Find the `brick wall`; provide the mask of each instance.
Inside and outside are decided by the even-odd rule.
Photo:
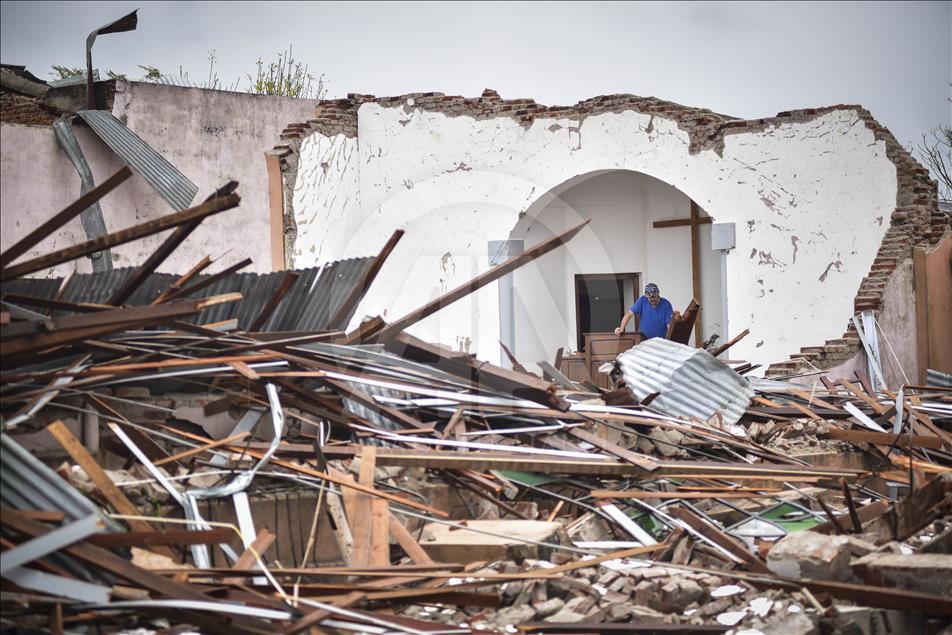
[[[49,126],[59,118],[59,112],[42,104],[37,98],[32,97],[4,89],[0,94],[0,123],[8,124],[19,124],[37,126]]]
[[[59,110],[45,105],[41,98],[32,97],[7,89],[1,89],[0,94],[0,123],[9,124],[18,124],[34,126],[49,126],[57,120],[61,114]],[[113,105],[115,93],[115,80],[101,82],[106,98],[105,110],[111,112]]]
[[[758,132],[773,126],[792,123],[805,123],[832,111],[852,110],[886,147],[887,156],[897,169],[897,202],[889,220],[890,225],[868,274],[859,286],[854,299],[854,310],[880,310],[886,285],[899,263],[910,256],[915,245],[935,245],[950,225],[949,216],[938,209],[936,182],[930,179],[928,170],[918,163],[866,109],[857,105],[842,105],[782,112],[774,117],[746,120],[654,98],[623,94],[594,97],[571,106],[544,106],[531,99],[504,100],[495,91],[487,90],[477,99],[434,93],[417,93],[391,97],[351,94],[346,98],[321,102],[315,119],[289,125],[281,135],[281,141],[272,152],[281,158],[285,189],[285,231],[294,227],[291,197],[297,170],[297,156],[302,141],[311,134],[357,136],[357,111],[362,103],[373,102],[385,107],[423,110],[442,113],[450,117],[465,116],[481,119],[510,117],[528,128],[538,118],[565,118],[579,120],[602,113],[632,111],[673,120],[690,138],[689,153],[696,154],[703,150],[712,150],[721,156],[726,135]],[[773,364],[767,369],[767,376],[790,374],[814,368],[830,368],[852,358],[861,346],[848,318],[844,318],[844,332],[842,337],[799,350],[786,361]]]

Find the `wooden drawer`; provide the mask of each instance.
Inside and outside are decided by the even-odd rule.
[[[577,382],[585,381],[590,379],[586,366],[585,358],[581,355],[575,356],[564,356],[561,360],[559,370],[571,380]]]
[[[593,339],[589,341],[590,349],[589,354],[594,357],[599,356],[615,356],[629,349],[635,345],[634,336],[630,337],[620,337],[614,336],[610,339]]]

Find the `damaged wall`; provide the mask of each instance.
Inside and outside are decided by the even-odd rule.
[[[238,180],[242,202],[239,210],[207,219],[158,270],[181,273],[188,270],[206,254],[214,258],[240,245],[240,253],[254,259],[247,271],[272,271],[271,250],[269,243],[268,180],[263,156],[273,145],[287,121],[311,117],[317,101],[134,82],[118,82],[111,112],[199,187],[196,204],[230,179]],[[2,123],[3,151],[0,157],[0,204],[2,208],[2,249],[6,249],[36,225],[73,202],[80,194],[80,180],[74,168],[57,144],[49,125],[23,125]],[[165,214],[172,210],[140,177],[134,175],[100,202],[108,231],[115,231]],[[74,129],[98,184],[123,166],[116,156],[84,126],[76,125]],[[78,217],[25,254],[24,259],[87,240]],[[161,234],[112,249],[116,268],[140,264],[166,237]],[[56,267],[54,276],[91,271],[88,257]],[[229,266],[239,257],[232,255],[213,265],[212,271]]]
[[[548,108],[524,101],[508,102],[496,98],[468,100],[429,94],[397,98],[353,97],[359,153],[358,198],[338,197],[329,209],[326,196],[303,196],[302,184],[295,183],[295,219],[347,219],[347,223],[322,222],[318,235],[298,238],[294,253],[310,255],[314,262],[377,250],[396,227],[408,230],[359,313],[396,317],[487,267],[486,242],[507,238],[523,213],[545,192],[581,174],[602,170],[631,170],[657,178],[691,197],[717,221],[737,224],[737,246],[726,258],[729,336],[749,327],[752,333],[734,348],[733,356],[761,364],[785,358],[789,351],[837,336],[853,311],[853,296],[873,262],[897,201],[897,170],[857,107],[783,114],[774,119],[746,122],[657,100],[620,96],[597,98],[570,108]],[[458,338],[472,334],[480,357],[498,359],[496,290],[487,289],[415,326],[415,335],[453,345]],[[302,154],[298,174],[310,170]],[[457,264],[454,270],[440,266],[449,258]],[[352,173],[335,175],[335,180],[352,180]]]
[[[513,275],[516,312],[516,354],[524,363],[553,358],[552,343],[557,341],[569,351],[576,349],[575,274],[641,273],[641,281],[636,298],[647,281],[659,284],[663,296],[681,311],[686,307],[693,295],[690,234],[689,226],[652,228],[653,221],[690,218],[691,203],[687,196],[661,181],[636,172],[612,171],[581,176],[557,188],[554,200],[540,199],[518,222],[510,237],[523,240],[526,246],[537,244],[588,219],[590,224],[566,245],[517,270]],[[720,253],[710,249],[711,225],[700,225],[698,244],[702,260],[702,331],[704,340],[713,333],[721,333],[722,312],[720,276]],[[621,319],[623,310],[615,316],[616,325]]]

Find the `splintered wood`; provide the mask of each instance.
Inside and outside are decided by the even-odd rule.
[[[399,229],[365,265],[323,287],[308,270],[277,273],[265,287],[236,281],[250,261],[238,255],[208,276],[212,258],[196,254],[187,273],[158,279],[155,272],[204,220],[239,204],[232,182],[195,207],[19,262],[32,248],[130,175],[126,167],[0,255],[4,305],[0,320],[2,443],[4,585],[0,619],[16,630],[127,632],[162,624],[168,629],[239,633],[436,632],[613,632],[648,623],[652,632],[725,632],[725,615],[741,615],[738,628],[762,628],[761,618],[796,619],[767,605],[795,607],[831,633],[841,628],[836,603],[921,612],[923,619],[952,615],[952,601],[929,584],[949,573],[947,562],[899,584],[886,558],[862,569],[834,552],[844,566],[809,570],[813,551],[901,541],[922,564],[949,549],[949,531],[934,522],[952,513],[952,389],[930,386],[880,386],[865,376],[817,377],[812,386],[764,382],[739,406],[740,420],[672,415],[664,387],[641,396],[621,379],[574,382],[559,351],[554,364],[518,359],[518,349],[502,346],[511,367],[502,367],[412,336],[405,329],[569,241],[586,225],[572,227],[390,322],[379,316],[343,332],[404,232]],[[102,294],[99,273],[87,287],[22,276],[166,230],[172,231],[152,254]],[[701,308],[693,300],[670,334],[685,343],[699,323]],[[755,366],[730,359],[723,369],[740,383]],[[278,330],[297,312],[321,327]],[[696,215],[661,225],[700,224],[708,220]],[[747,329],[713,352],[721,355],[749,333]],[[790,556],[795,539],[810,546]]]

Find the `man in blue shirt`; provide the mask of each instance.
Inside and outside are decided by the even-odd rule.
[[[666,338],[669,323],[673,317],[680,317],[679,312],[674,311],[670,302],[666,299],[661,297],[658,286],[652,282],[645,286],[645,294],[639,298],[624,316],[619,327],[614,330],[616,335],[621,335],[632,316],[638,316],[635,325],[635,330],[642,333],[645,340],[657,337]]]

